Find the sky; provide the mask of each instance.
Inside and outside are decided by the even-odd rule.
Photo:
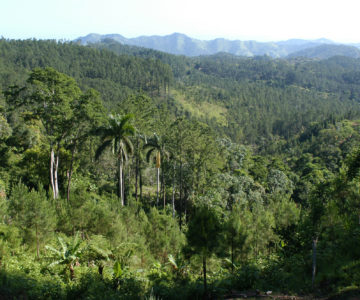
[[[360,43],[360,0],[354,0],[211,0],[34,0],[0,0],[0,36],[10,39],[57,39],[70,40],[92,33],[106,34],[117,33],[129,38],[145,35],[167,35],[176,32],[185,34],[191,37],[206,40],[217,38],[224,38],[234,40],[280,41],[293,38],[310,39],[326,38],[337,42],[348,43]]]

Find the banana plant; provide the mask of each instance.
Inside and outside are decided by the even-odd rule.
[[[65,241],[60,237],[58,237],[58,241],[60,245],[60,249],[59,250],[49,245],[45,246],[46,249],[50,251],[54,255],[50,258],[54,261],[48,266],[51,267],[58,265],[65,265],[65,270],[69,270],[70,280],[74,280],[75,276],[74,266],[76,265],[84,252],[86,247],[82,246],[82,242],[79,238],[79,234],[78,231],[74,238],[70,243]]]

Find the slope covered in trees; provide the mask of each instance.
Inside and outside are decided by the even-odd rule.
[[[108,50],[51,41],[14,41],[0,40],[0,78],[2,93],[0,97],[0,296],[5,298],[58,299],[102,298],[111,299],[137,299],[142,298],[181,299],[223,298],[254,290],[322,296],[359,292],[359,148],[360,141],[358,60],[340,57],[322,61],[304,60],[274,60],[264,57],[252,59],[221,55],[192,58],[178,57],[150,50],[117,46],[118,55]]]
[[[262,138],[268,139],[274,136],[285,138],[297,133],[312,122],[329,119],[355,118],[359,113],[358,98],[360,94],[359,85],[357,79],[357,71],[360,66],[360,60],[344,57],[334,57],[327,60],[319,61],[306,59],[274,60],[267,57],[247,58],[234,56],[227,54],[190,58],[175,56],[147,49],[127,46],[109,39],[90,46],[101,49],[108,49],[118,54],[126,53],[141,57],[156,58],[171,66],[175,81],[173,86],[179,93],[172,92],[172,97],[177,105],[187,114],[196,116],[219,131],[228,135],[235,141],[249,143],[257,143]],[[206,117],[201,113],[206,105]],[[210,104],[217,104],[213,108]]]

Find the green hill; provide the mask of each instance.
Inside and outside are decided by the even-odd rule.
[[[307,58],[273,59],[268,56],[240,57],[226,53],[188,58],[142,48],[122,45],[112,40],[87,46],[53,41],[17,41],[1,39],[0,47],[0,299],[217,299],[260,296],[267,297],[271,290],[275,298],[316,298],[357,296],[359,291],[360,265],[359,193],[360,159],[360,59],[341,56],[322,60]]]
[[[111,40],[106,42],[85,47],[74,43],[61,43],[53,41],[38,41],[34,40],[16,41],[2,39],[0,43],[0,85],[4,91],[8,85],[23,82],[28,71],[36,67],[50,66],[75,78],[83,89],[91,87],[99,91],[108,108],[114,108],[130,95],[141,91],[150,95],[155,103],[166,103],[173,114],[183,114],[207,123],[222,135],[227,135],[235,141],[258,144],[263,139],[270,139],[274,136],[286,138],[300,132],[312,122],[331,118],[339,119],[358,116],[360,111],[358,100],[360,96],[359,75],[360,62],[357,58],[337,57],[320,61],[308,59],[272,59],[268,57],[247,58],[224,54],[186,58],[148,49],[122,45]]]

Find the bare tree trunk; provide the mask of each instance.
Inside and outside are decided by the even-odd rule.
[[[54,163],[55,165],[54,151],[52,147],[51,146],[51,151],[50,168],[50,178],[51,186],[53,193],[53,198],[56,199],[56,193],[54,183]]]
[[[73,169],[73,165],[75,153],[76,145],[76,140],[74,143],[74,146],[72,150],[71,156],[70,167],[68,173],[67,193],[67,200],[68,204],[70,203],[69,199],[70,199],[71,179],[72,179]]]
[[[59,157],[59,144],[57,148],[57,153],[55,158],[54,171],[54,181],[55,195],[56,200],[59,196],[58,181],[58,173]]]

